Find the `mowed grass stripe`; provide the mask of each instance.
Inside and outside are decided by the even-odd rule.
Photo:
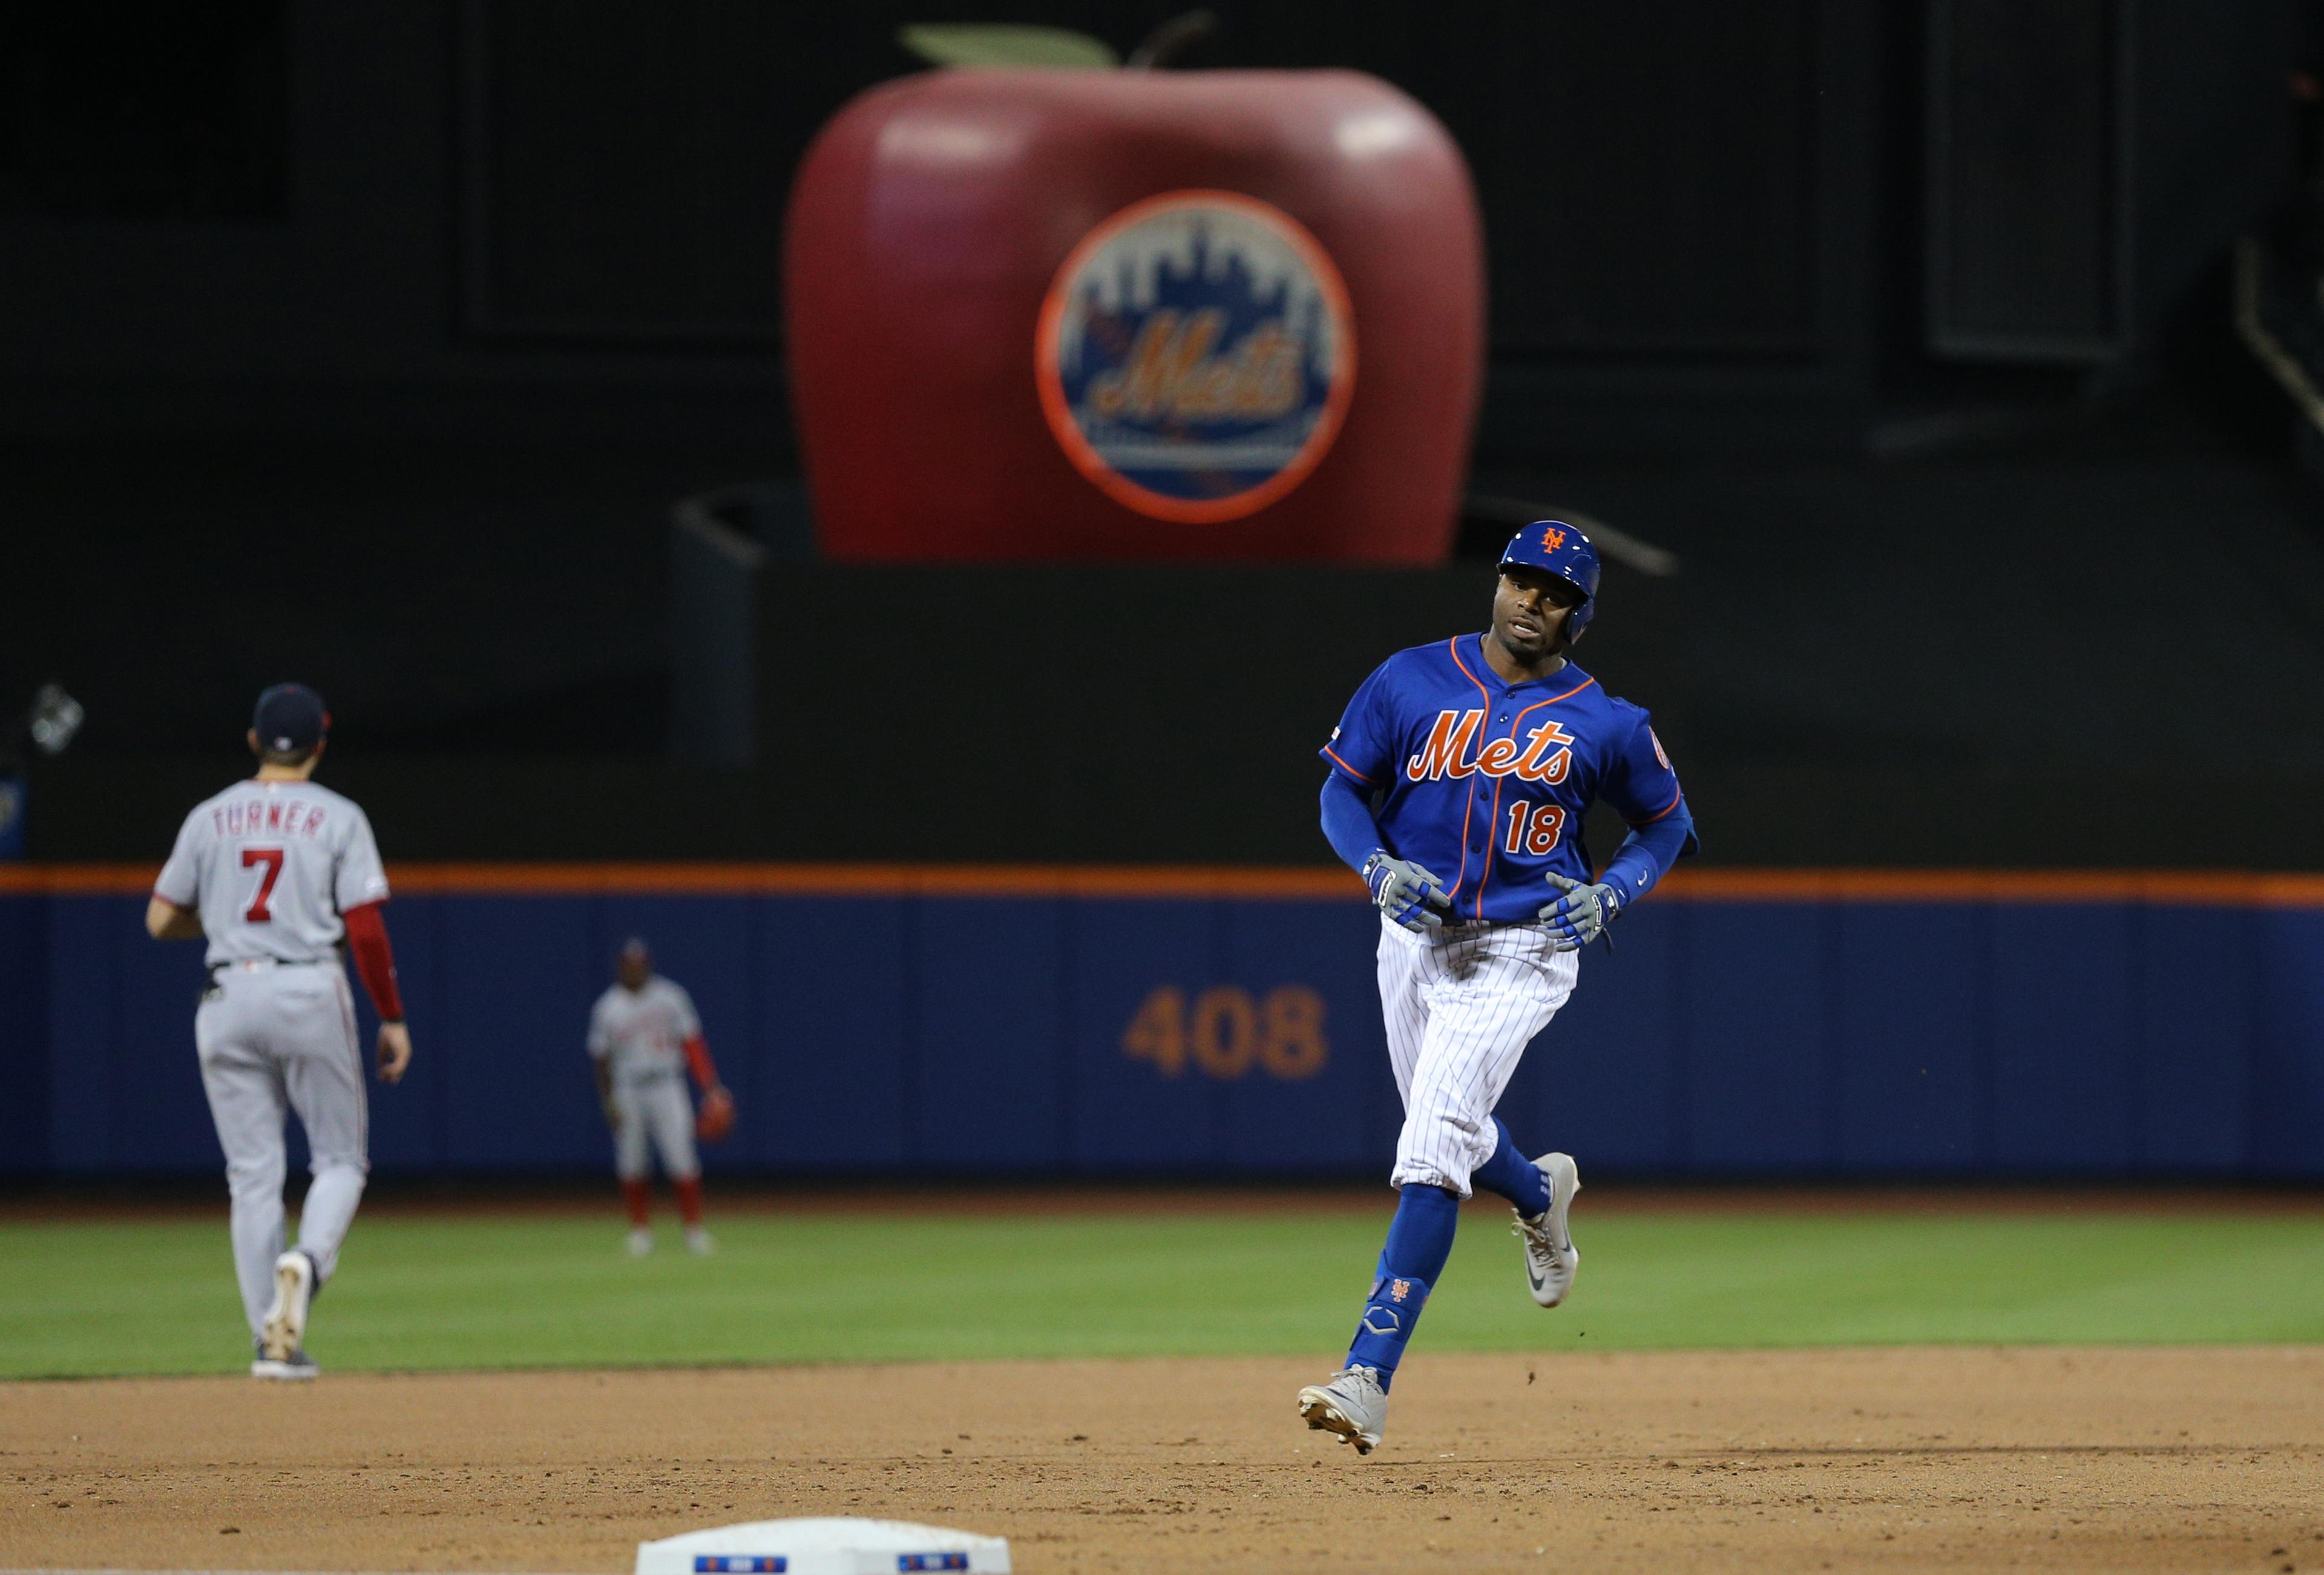
[[[674,1230],[650,1259],[626,1257],[618,1222],[553,1216],[359,1219],[340,1276],[318,1304],[310,1347],[328,1369],[358,1370],[1308,1352],[1325,1362],[1340,1354],[1365,1290],[1388,1209],[1375,1220],[1344,1211],[980,1218],[751,1214],[714,1220],[721,1251],[704,1260],[677,1251]],[[1576,1217],[1583,1268],[1569,1305],[1545,1314],[1526,1297],[1506,1211],[1472,1206],[1418,1339],[1433,1349],[1528,1351],[1913,1342],[2222,1342],[2324,1340],[2324,1220],[2279,1214],[1621,1214],[1590,1220]],[[0,1225],[0,1377],[237,1372],[247,1363],[221,1220]]]

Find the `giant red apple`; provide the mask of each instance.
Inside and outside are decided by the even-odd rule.
[[[1392,86],[1360,73],[950,69],[872,88],[840,111],[808,151],[791,197],[786,246],[788,333],[797,421],[823,551],[846,560],[1303,559],[1425,565],[1450,551],[1480,377],[1483,291],[1480,221],[1463,160],[1439,122]]]

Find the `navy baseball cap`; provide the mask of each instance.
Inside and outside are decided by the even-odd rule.
[[[270,687],[260,695],[254,709],[252,725],[262,749],[277,752],[291,752],[314,747],[327,734],[331,719],[321,697],[313,690],[299,684],[282,684]]]
[[[1582,599],[1571,613],[1566,625],[1567,643],[1578,639],[1593,614],[1601,569],[1597,550],[1587,536],[1574,526],[1551,519],[1526,524],[1512,539],[1499,561],[1502,566],[1519,564],[1537,567],[1567,581],[1582,592]]]

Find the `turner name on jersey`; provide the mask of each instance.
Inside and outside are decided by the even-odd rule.
[[[198,909],[211,963],[270,960],[289,964],[336,961],[347,911],[387,899],[390,890],[369,822],[355,802],[309,780],[248,780],[235,785],[192,810],[155,885],[156,895],[182,908]]]

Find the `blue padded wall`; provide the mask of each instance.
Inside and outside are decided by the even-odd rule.
[[[1890,1169],[1940,1174],[1967,1172],[1979,1165],[1989,1071],[1984,1008],[1991,985],[1987,962],[1988,910],[1967,906],[1864,904],[1839,910],[1831,1029],[1836,1056],[1838,1167]]]
[[[373,1091],[374,1163],[384,1172],[599,1172],[610,1159],[583,1046],[587,1017],[622,937],[642,934],[700,1006],[713,1050],[744,1112],[736,1138],[706,1156],[715,1172],[1386,1176],[1398,1117],[1373,982],[1377,920],[1359,899],[1076,896],[512,894],[453,891],[401,897],[388,910],[419,1055],[403,1084]],[[1744,899],[1661,895],[1585,957],[1577,994],[1518,1068],[1501,1112],[1527,1148],[1567,1147],[1600,1170],[1677,1175],[2324,1176],[2324,908],[2098,901]],[[213,1171],[219,1164],[191,1047],[199,948],[149,942],[135,896],[35,893],[0,896],[0,1169],[59,1175]]]
[[[0,1175],[38,1175],[51,1171],[51,1024],[49,1018],[49,909],[46,902],[0,899],[0,1085],[10,1091],[0,1102]]]
[[[911,963],[909,1042],[907,1055],[908,1166],[957,1170],[1048,1172],[1065,1168],[1065,1126],[1073,1070],[1066,1053],[1069,926],[1064,903],[1049,899],[941,898],[914,902],[905,951]]]

